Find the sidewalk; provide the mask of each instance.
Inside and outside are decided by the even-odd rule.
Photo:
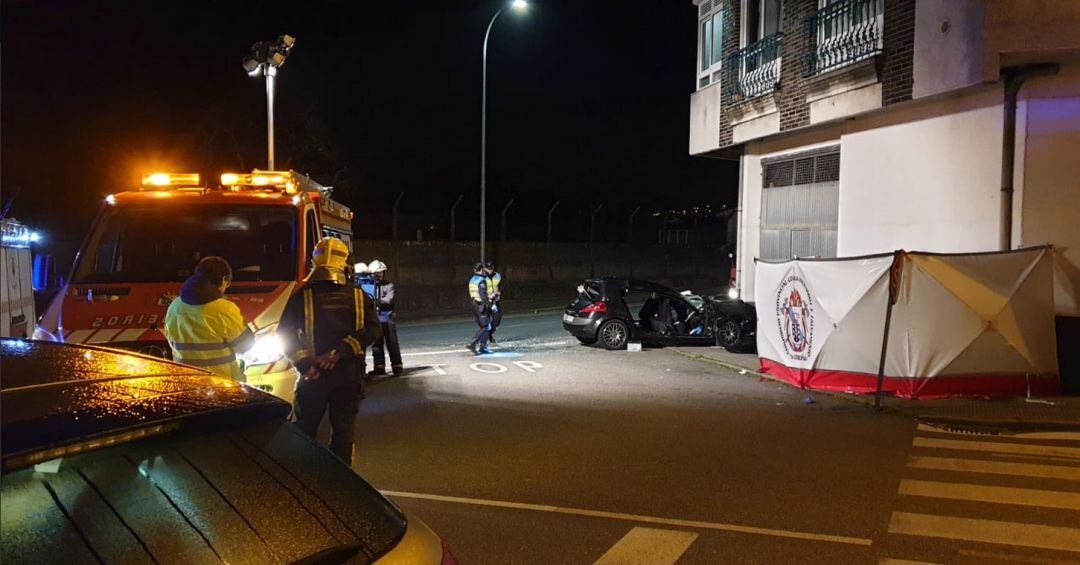
[[[1043,397],[1039,398],[916,400],[884,396],[882,403],[884,409],[924,421],[969,429],[979,429],[987,431],[1000,430],[1066,429],[1080,430],[1080,396]],[[680,354],[721,366],[738,373],[760,378],[774,378],[758,372],[758,359],[756,355],[731,353],[719,347],[703,348],[671,348]],[[807,391],[813,395],[827,395],[831,397],[872,407],[874,403],[874,395],[861,395],[819,391]]]

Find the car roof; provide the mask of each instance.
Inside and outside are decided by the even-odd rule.
[[[251,418],[253,413],[269,418],[286,416],[290,408],[287,403],[266,393],[205,371],[151,357],[105,348],[3,338],[0,342],[0,442],[6,469],[9,457],[168,422],[188,421],[211,414],[220,416],[235,412],[238,418]]]
[[[634,290],[640,290],[670,293],[674,295],[680,294],[670,287],[662,284],[640,279],[636,279],[612,277],[603,277],[605,278],[592,279],[607,284],[612,283],[619,286],[624,286]]]

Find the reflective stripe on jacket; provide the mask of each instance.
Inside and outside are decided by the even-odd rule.
[[[246,351],[254,341],[254,334],[247,328],[237,305],[228,299],[220,298],[204,304],[192,305],[177,299],[173,300],[167,311],[162,329],[173,351],[174,361],[209,370],[220,375],[243,381],[244,374],[237,360],[237,353]]]
[[[486,305],[489,301],[488,280],[486,276],[478,274],[474,274],[469,282],[469,295],[474,302],[481,303]]]

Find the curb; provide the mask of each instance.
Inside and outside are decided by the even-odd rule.
[[[1080,431],[1080,420],[1064,420],[1030,421],[1000,418],[974,418],[954,416],[936,416],[905,408],[884,405],[880,411],[899,415],[919,422],[957,427],[966,430],[980,429],[993,435],[1005,431],[1039,431],[1043,430],[1062,431]],[[874,409],[872,398],[867,398],[857,395],[799,388],[765,373],[708,356],[672,348],[671,350],[687,358],[720,366],[737,374],[767,379],[787,386],[793,389],[824,396]]]

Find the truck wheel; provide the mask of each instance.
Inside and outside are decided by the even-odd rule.
[[[599,342],[605,349],[614,350],[625,349],[629,336],[629,331],[626,323],[618,319],[613,319],[604,323],[598,330]]]
[[[599,340],[596,338],[576,337],[576,338],[581,344],[586,345],[590,345],[594,344]]]

